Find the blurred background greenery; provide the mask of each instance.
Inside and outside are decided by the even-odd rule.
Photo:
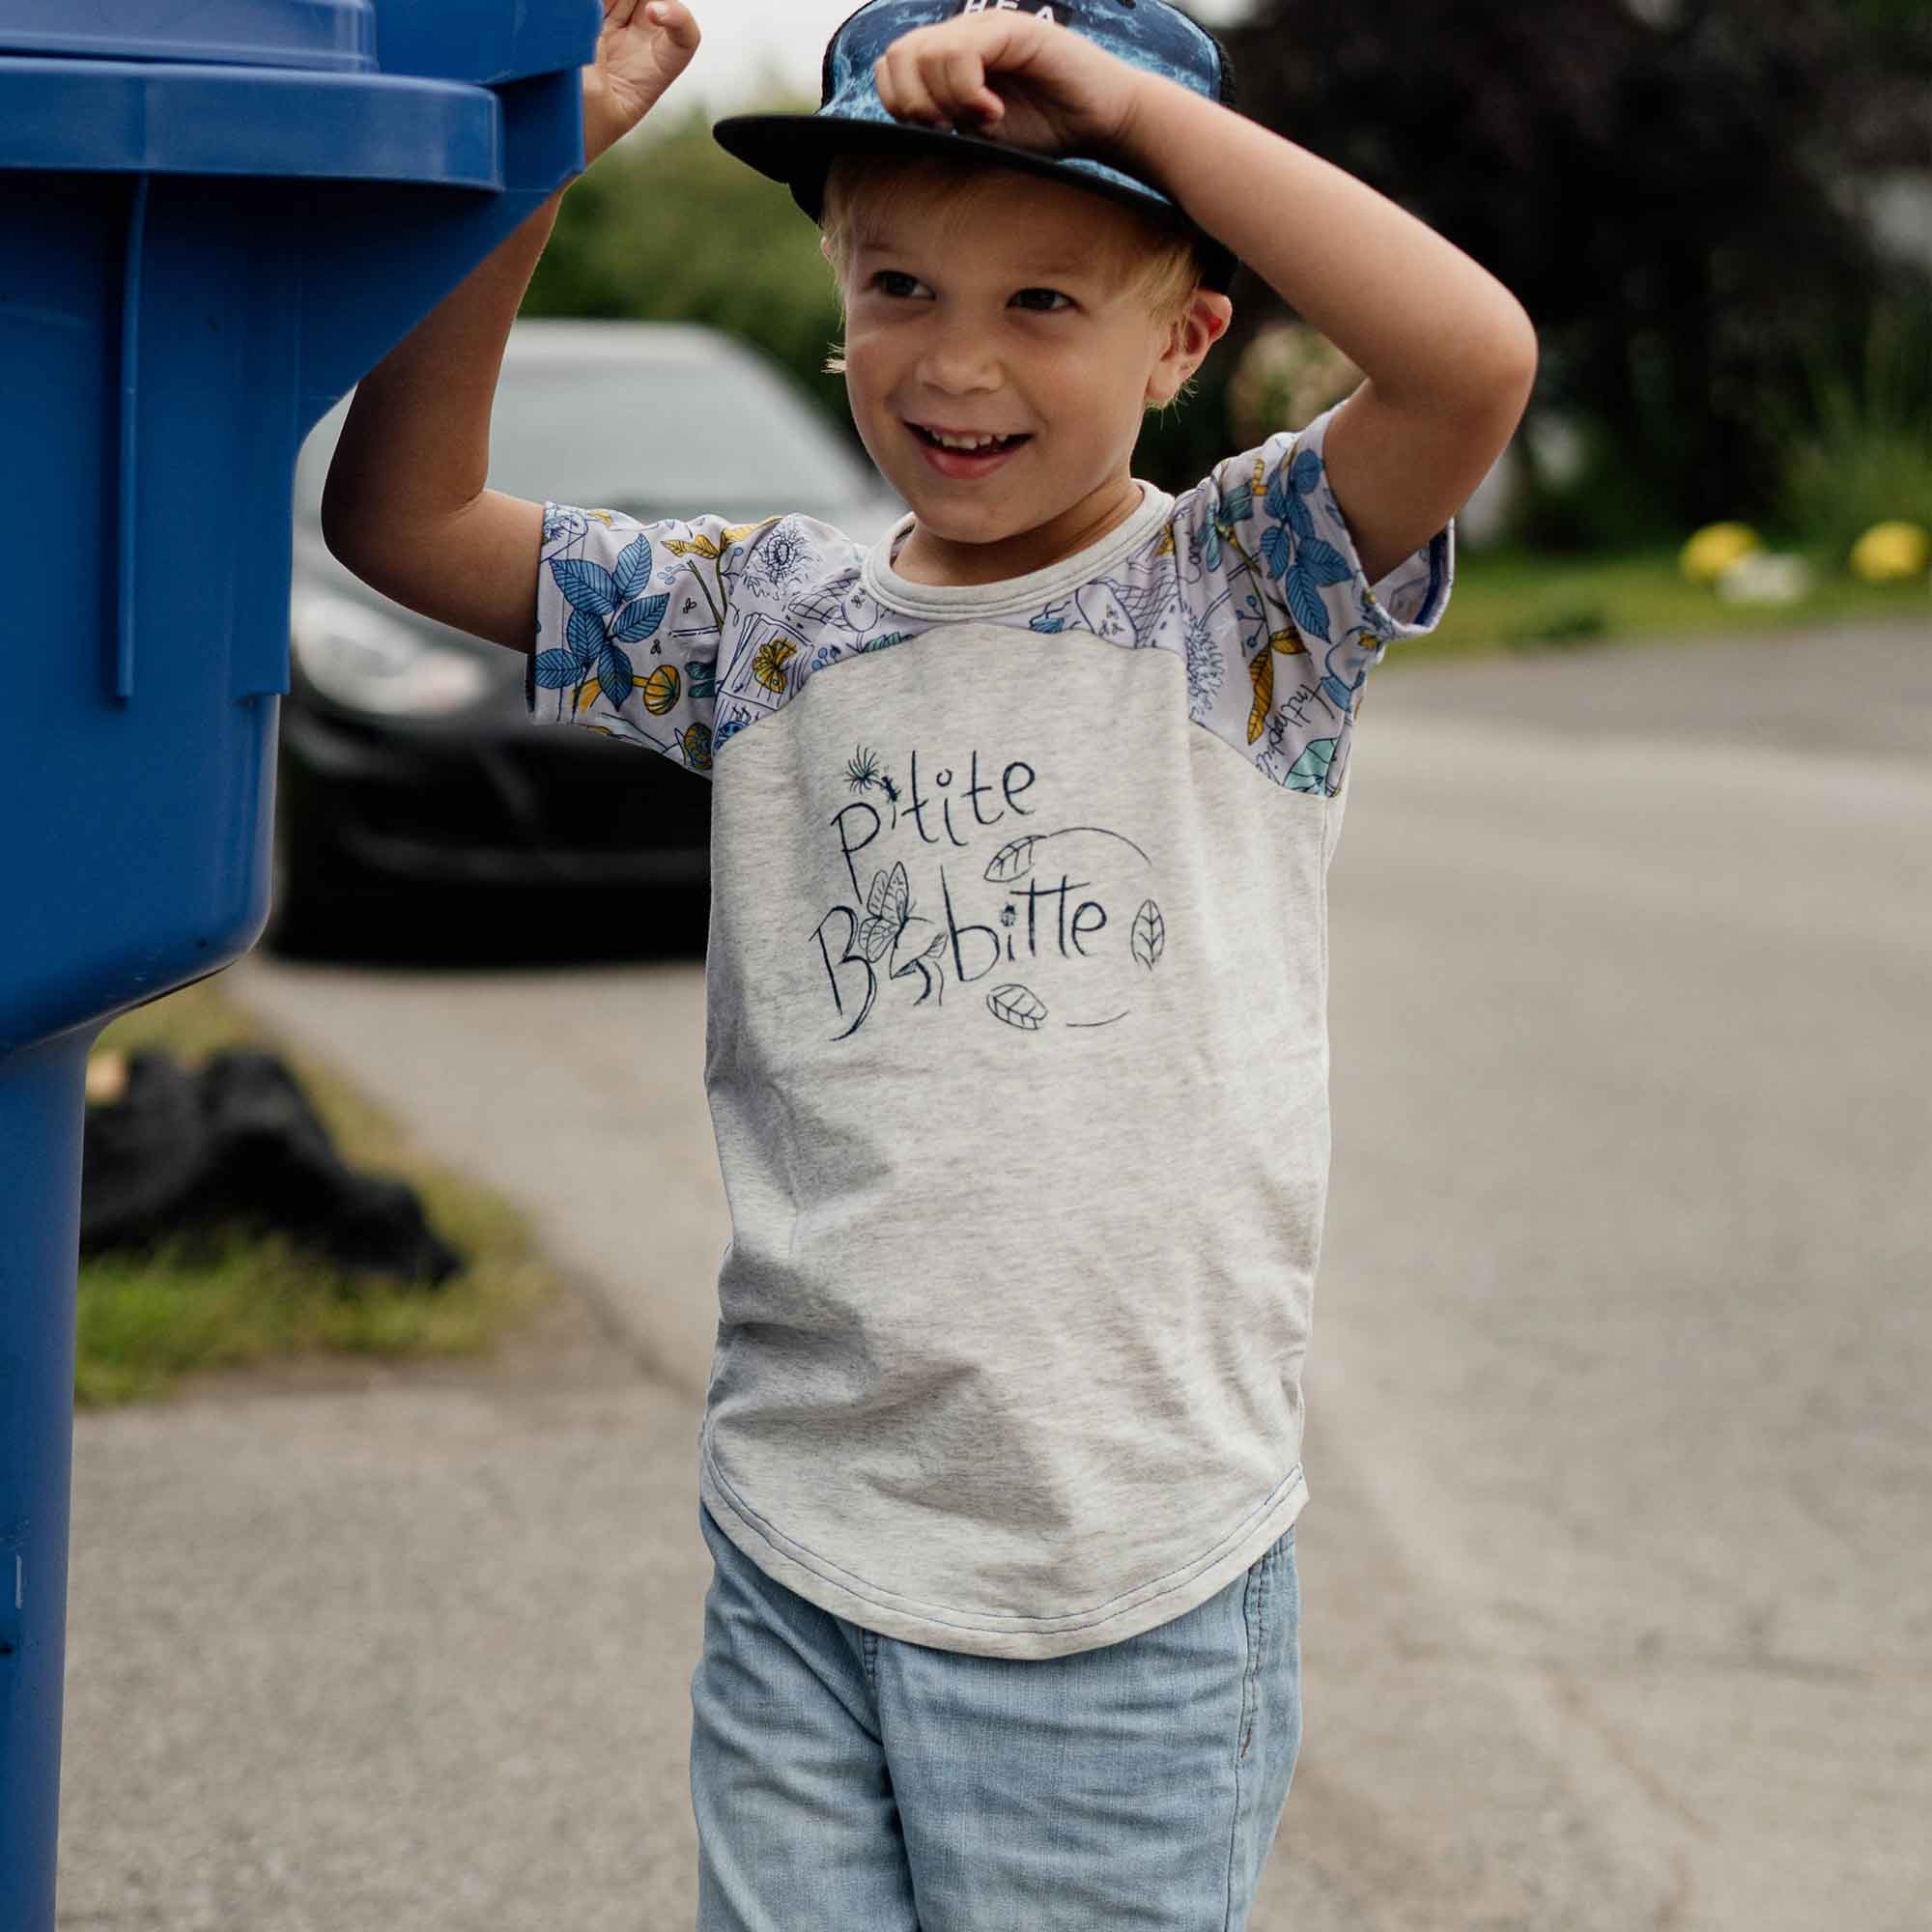
[[[1807,557],[1821,582],[1789,614],[1862,604],[1846,563],[1860,534],[1887,520],[1932,528],[1932,9],[1919,0],[1554,0],[1541,7],[1469,7],[1464,0],[1389,0],[1359,10],[1317,0],[1255,0],[1242,23],[1216,29],[1234,56],[1241,109],[1387,193],[1492,270],[1529,309],[1543,346],[1537,391],[1513,447],[1460,522],[1465,582],[1550,583],[1615,559],[1673,580],[1685,539],[1714,520],[1743,521],[1771,548]],[[842,382],[820,371],[839,320],[815,231],[780,189],[724,155],[709,135],[710,102],[678,113],[668,108],[571,188],[525,313],[702,321],[753,341],[776,357],[849,435]],[[1272,290],[1244,270],[1234,290],[1237,320],[1184,406],[1147,424],[1136,472],[1179,491],[1229,452],[1346,396],[1360,374],[1306,329]],[[1625,627],[1588,593],[1516,627],[1553,639]],[[1707,584],[1685,586],[1717,625],[1728,619]],[[772,96],[753,104],[810,111],[816,99]],[[1924,565],[1902,587],[1923,602]]]

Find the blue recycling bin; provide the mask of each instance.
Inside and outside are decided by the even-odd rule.
[[[0,1928],[52,1932],[65,1627],[78,1211],[86,1054],[105,1020],[228,965],[258,939],[268,911],[277,700],[287,687],[292,471],[314,422],[582,161],[580,68],[596,53],[597,0],[0,0]]]

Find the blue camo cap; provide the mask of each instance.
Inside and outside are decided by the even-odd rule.
[[[1225,293],[1238,265],[1231,252],[1200,227],[1158,186],[1095,158],[1033,153],[985,136],[896,121],[877,94],[873,68],[894,42],[913,30],[979,12],[1027,12],[1087,37],[1111,54],[1224,105],[1234,106],[1233,75],[1225,51],[1211,34],[1165,0],[867,0],[836,30],[823,58],[821,105],[814,114],[732,116],[715,124],[714,136],[726,151],[766,176],[788,186],[801,209],[815,221],[820,218],[826,175],[834,159],[845,155],[968,156],[1090,189],[1190,232],[1200,243],[1206,287]]]

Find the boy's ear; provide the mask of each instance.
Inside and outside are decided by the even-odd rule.
[[[1205,360],[1213,344],[1227,331],[1233,317],[1233,304],[1227,296],[1197,287],[1186,311],[1170,326],[1167,342],[1148,380],[1146,401],[1149,408],[1163,407],[1172,402]]]

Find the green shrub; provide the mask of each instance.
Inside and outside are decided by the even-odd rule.
[[[1680,538],[1672,504],[1654,491],[1634,484],[1630,455],[1621,437],[1601,421],[1586,415],[1568,419],[1580,446],[1575,470],[1559,479],[1537,458],[1535,437],[1520,429],[1516,452],[1520,486],[1510,516],[1509,539],[1529,549],[1562,554],[1598,554],[1640,552]]]
[[[1832,367],[1815,355],[1807,369],[1808,412],[1782,413],[1783,465],[1777,498],[1777,522],[1787,542],[1826,555],[1840,568],[1861,533],[1881,521],[1902,518],[1932,529],[1932,298],[1893,300],[1876,312],[1853,374]]]

